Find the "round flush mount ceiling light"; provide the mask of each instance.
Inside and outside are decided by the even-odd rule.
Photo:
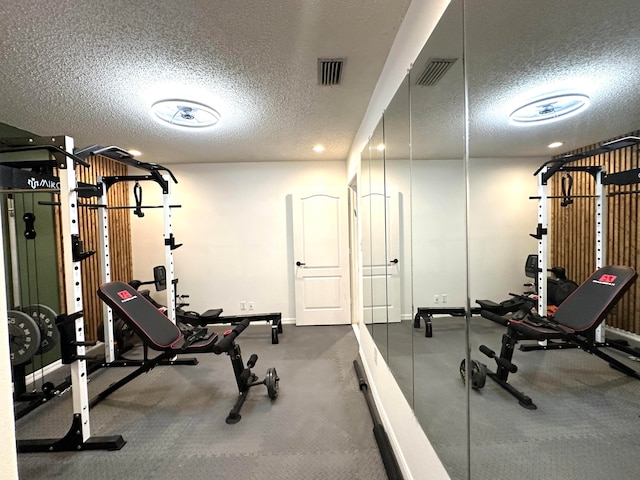
[[[572,116],[586,109],[590,105],[590,100],[587,95],[576,93],[558,94],[544,97],[528,103],[520,107],[510,114],[509,119],[511,123],[519,125],[528,125],[552,122]]]
[[[214,109],[204,104],[186,100],[174,99],[157,101],[152,105],[151,110],[156,118],[173,126],[189,128],[201,128],[210,127],[216,125],[220,119],[220,114]]]

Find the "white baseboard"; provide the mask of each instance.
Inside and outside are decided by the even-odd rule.
[[[37,370],[31,374],[25,375],[25,383],[27,387],[32,386],[36,382],[45,376],[51,374],[63,366],[61,359],[56,361],[47,365],[41,369]]]

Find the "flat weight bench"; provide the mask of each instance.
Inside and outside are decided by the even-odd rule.
[[[511,294],[512,298],[498,303],[488,300],[475,300],[481,307],[473,307],[469,310],[471,315],[479,315],[483,309],[502,316],[509,313],[530,311],[534,304],[532,299],[521,295]],[[466,316],[465,307],[418,307],[414,320],[414,328],[420,328],[420,319],[424,320],[425,324],[425,337],[433,337],[432,325],[433,315]]]
[[[263,321],[271,324],[271,344],[279,344],[279,334],[283,333],[282,320],[282,316],[281,312],[267,313],[259,313],[235,316],[222,316],[223,309],[221,308],[207,310],[201,314],[196,312],[179,309],[175,312],[178,320],[191,325],[207,326],[213,324],[229,323],[235,325],[246,319],[250,322],[256,322]]]
[[[418,307],[414,319],[414,328],[420,328],[420,319],[424,320],[425,324],[425,337],[432,337],[433,335],[432,325],[433,315],[465,316],[465,307]],[[475,315],[479,314],[481,309],[474,306],[471,310],[471,315]]]
[[[251,355],[246,367],[242,359],[240,347],[235,343],[235,339],[249,324],[249,318],[240,322],[220,340],[216,332],[203,336],[185,337],[178,327],[141,294],[129,285],[121,282],[110,282],[100,286],[97,293],[100,299],[106,303],[140,338],[145,346],[161,353],[149,361],[151,366],[181,354],[206,353],[227,353],[230,357],[239,393],[238,399],[225,421],[231,425],[241,420],[240,410],[251,387],[258,385],[266,385],[268,396],[273,400],[278,396],[279,380],[275,368],[269,368],[264,379],[259,381],[257,376],[251,372],[259,357],[255,354]]]
[[[640,356],[640,351],[621,342],[613,342],[599,343],[595,342],[595,330],[604,320],[606,316],[636,280],[637,274],[633,268],[625,266],[607,266],[597,270],[561,303],[551,318],[530,314],[520,320],[498,315],[482,309],[481,316],[507,327],[507,332],[503,335],[500,356],[484,345],[478,348],[483,354],[495,360],[497,366],[495,372],[484,371],[488,376],[519,400],[520,405],[528,409],[537,409],[531,398],[513,387],[508,381],[509,373],[516,373],[518,368],[511,362],[516,343],[521,340],[561,340],[598,357],[609,363],[611,367],[639,380],[640,373],[602,351],[601,347],[610,347],[634,356]],[[474,363],[474,367],[486,368],[484,364]],[[478,388],[485,384],[483,380]]]

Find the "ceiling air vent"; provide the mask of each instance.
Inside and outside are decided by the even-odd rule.
[[[436,84],[445,74],[449,69],[457,60],[456,58],[451,59],[431,58],[426,66],[422,74],[417,78],[416,84],[422,86],[431,86]]]
[[[335,58],[333,59],[318,59],[318,84],[325,86],[340,85],[344,62],[344,58]]]

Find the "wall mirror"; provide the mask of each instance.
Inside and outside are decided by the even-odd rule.
[[[361,228],[362,242],[361,246],[363,267],[371,264],[371,232],[370,225],[371,221],[370,206],[370,188],[371,182],[370,178],[371,174],[370,165],[370,139],[365,146],[361,153],[360,183],[358,188],[359,200],[359,220],[361,224]],[[362,315],[363,321],[373,336],[371,301],[371,293],[370,270],[362,268],[362,274],[363,296]]]
[[[625,0],[614,3],[502,0],[486,3],[453,0],[392,100],[369,144],[366,161],[371,199],[383,182],[385,195],[399,193],[401,320],[397,326],[392,320],[391,270],[385,273],[386,304],[379,303],[384,288],[367,284],[370,305],[385,306],[376,314],[368,312],[375,341],[452,479],[566,478],[568,472],[581,478],[634,477],[638,444],[624,428],[636,420],[640,405],[640,381],[612,368],[604,360],[569,345],[554,346],[520,338],[512,354],[518,372],[509,372],[508,382],[531,399],[536,409],[485,374],[499,368],[490,351],[501,358],[507,327],[479,316],[479,299],[500,302],[531,291],[548,297],[557,275],[546,270],[561,265],[566,276],[581,284],[598,266],[598,262],[637,267],[637,184],[611,186],[604,206],[596,204],[592,167],[610,173],[638,170],[640,98],[635,94],[637,76],[632,65],[640,46],[632,14],[637,2]],[[603,334],[612,343],[638,346],[640,327],[635,299],[640,293],[634,286],[611,313]],[[379,254],[387,262],[396,258],[388,251],[394,240],[389,231],[395,210],[386,199],[384,209],[369,205],[370,262],[376,245],[387,245]],[[534,174],[544,162],[569,155],[584,156],[548,181],[548,203],[540,201],[539,177]],[[598,147],[622,137],[631,137],[626,147],[604,152]],[[531,253],[544,258],[545,269],[534,263],[535,276],[524,268]],[[386,223],[383,234],[373,235],[375,221]],[[412,324],[406,337],[397,334],[404,322]],[[571,201],[563,208],[570,183],[574,188]],[[521,107],[519,119],[509,117]],[[468,367],[459,374],[462,359]],[[383,138],[383,154],[376,148]],[[387,329],[379,329],[385,316]]]
[[[412,268],[411,243],[411,203],[410,120],[409,78],[407,74],[384,113],[384,190],[379,198],[384,196],[386,251],[386,297],[388,348],[388,364],[398,384],[409,402],[413,403],[413,380],[412,305],[411,276]]]
[[[467,297],[466,282],[465,206],[466,195],[464,172],[464,102],[462,1],[452,1],[436,28],[414,63],[409,75],[411,120],[411,203],[413,315],[414,412],[452,478],[465,478],[467,466],[467,392],[458,375],[458,367],[466,351],[467,338],[464,312]]]
[[[362,267],[363,283],[363,317],[368,324],[372,336],[383,358],[387,359],[386,260],[386,234],[385,229],[386,215],[383,201],[384,197],[384,166],[385,162],[384,141],[384,122],[382,117],[370,138],[362,157],[366,159],[362,168],[362,175],[361,212],[363,236],[363,263]]]
[[[547,261],[546,268],[562,266],[568,277],[581,284],[596,267],[597,248],[594,244],[596,203],[594,175],[578,168],[605,164],[608,173],[637,167],[637,145],[571,163],[548,180],[549,195],[562,197],[572,183],[572,200],[562,207],[563,198],[529,199],[539,195],[535,170],[552,157],[588,151],[606,142],[637,131],[639,105],[636,93],[638,78],[631,66],[640,53],[640,38],[631,12],[638,11],[638,2],[522,1],[501,0],[489,2],[465,2],[465,24],[469,118],[468,184],[469,188],[469,280],[471,300],[489,298],[497,302],[511,298],[509,292],[522,293],[533,289],[522,284],[535,280],[524,275],[527,255],[538,253]],[[515,345],[510,362],[518,368],[506,377],[508,384],[520,393],[518,398],[489,377],[483,389],[470,391],[470,478],[625,478],[637,475],[639,441],[628,437],[628,423],[637,419],[640,408],[640,381],[611,368],[607,362],[561,341],[543,343],[522,339]],[[609,196],[607,233],[601,255],[603,264],[623,263],[637,268],[637,256],[625,257],[634,242],[618,247],[618,238],[627,237],[637,223],[637,202],[628,196]],[[480,345],[501,355],[506,327],[475,315],[470,320],[470,356],[487,365],[489,372],[497,372],[497,362],[479,351]],[[537,290],[551,299],[554,275],[545,271]],[[549,221],[542,248],[540,238],[533,238],[544,208]],[[629,362],[628,356],[611,348],[602,348],[609,356]],[[623,301],[615,308],[637,318],[637,309],[628,309]],[[613,326],[620,314],[608,315],[606,321]],[[615,330],[606,329],[605,338],[613,338]],[[636,294],[631,290],[626,297],[631,301]],[[616,227],[619,222],[628,222],[621,230]],[[554,142],[562,143],[558,148],[548,148]]]

